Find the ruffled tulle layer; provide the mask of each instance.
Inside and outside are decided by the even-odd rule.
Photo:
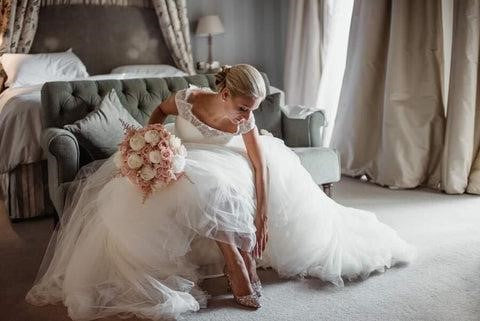
[[[68,308],[69,314],[73,319],[92,319],[120,313],[131,314],[156,320],[165,317],[176,317],[183,312],[194,311],[205,305],[208,295],[200,290],[195,284],[207,274],[205,267],[220,267],[224,262],[214,241],[231,243],[244,250],[251,250],[256,242],[254,225],[255,205],[253,172],[240,137],[236,137],[226,146],[202,144],[187,144],[188,156],[185,177],[161,191],[155,193],[142,204],[142,194],[124,178],[115,176],[116,171],[112,160],[108,160],[97,169],[86,169],[75,186],[60,228],[53,237],[35,284],[26,297],[29,302],[40,305],[62,301]],[[269,241],[260,264],[275,268],[283,276],[311,275],[342,285],[342,276],[349,278],[365,277],[373,271],[381,270],[398,262],[409,262],[414,255],[414,250],[397,236],[396,232],[376,219],[375,214],[338,205],[324,194],[301,165],[297,156],[280,141],[274,138],[262,136],[261,140],[269,172],[268,191]]]

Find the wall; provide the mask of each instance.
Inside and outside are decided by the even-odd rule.
[[[272,84],[279,88],[283,88],[283,73],[285,42],[287,20],[288,0],[187,0],[187,8],[191,26],[194,61],[207,61],[208,54],[207,37],[195,37],[195,31],[199,17],[204,15],[215,14],[219,15],[225,28],[225,33],[213,37],[213,58],[223,64],[248,63],[267,73]]]

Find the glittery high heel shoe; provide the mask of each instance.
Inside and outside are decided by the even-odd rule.
[[[236,296],[234,293],[234,298],[237,303],[243,306],[254,308],[256,309],[261,307],[261,306],[259,298],[255,290],[253,293],[248,295],[242,296]],[[232,289],[232,284],[230,275],[227,271],[225,266],[224,271],[224,273],[227,279],[229,288]]]
[[[259,280],[255,282],[251,282],[251,286],[254,292],[259,298],[262,297],[263,292],[263,288],[260,280]],[[227,291],[232,292],[231,286],[229,282],[227,282]],[[225,276],[227,275],[226,266],[224,266],[224,271]]]
[[[258,297],[261,297],[263,293],[263,288],[259,279],[258,281],[254,282],[251,283],[252,288],[255,293]]]

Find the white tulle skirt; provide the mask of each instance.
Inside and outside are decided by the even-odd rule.
[[[75,320],[99,318],[114,314],[134,315],[155,320],[197,310],[205,305],[209,296],[196,285],[201,279],[221,271],[223,261],[215,241],[229,242],[246,251],[252,250],[255,243],[255,189],[252,169],[240,137],[236,137],[228,146],[201,144],[186,144],[188,153],[185,177],[161,191],[154,193],[142,204],[142,194],[123,177],[118,177],[112,158],[97,166],[90,166],[82,171],[75,184],[70,187],[70,198],[59,228],[53,236],[34,285],[27,295],[28,302],[38,305],[63,302],[68,309],[70,317]],[[343,285],[343,277],[349,279],[368,276],[372,271],[381,271],[398,262],[408,262],[414,257],[415,250],[400,238],[394,230],[379,221],[372,213],[339,205],[325,195],[302,166],[297,156],[279,140],[268,136],[260,136],[268,167],[268,219],[269,241],[259,265],[274,268],[282,277],[314,276],[338,285]]]

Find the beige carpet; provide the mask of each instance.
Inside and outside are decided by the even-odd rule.
[[[230,295],[225,293],[224,278],[208,280],[203,287],[213,295],[208,308],[186,316],[187,320],[350,320],[480,320],[480,197],[467,195],[449,196],[424,190],[394,191],[345,178],[336,186],[335,199],[342,204],[375,211],[380,220],[398,230],[400,235],[418,247],[420,257],[410,266],[392,269],[384,274],[373,276],[363,282],[348,283],[344,288],[337,288],[316,280],[280,280],[273,271],[262,271],[261,276],[265,289],[264,306],[257,311],[243,309],[234,304]],[[61,306],[36,307],[28,305],[23,299],[34,278],[48,240],[52,225],[51,220],[39,220],[11,225],[6,218],[2,207],[0,211],[0,320],[50,321],[69,320],[65,309]]]

